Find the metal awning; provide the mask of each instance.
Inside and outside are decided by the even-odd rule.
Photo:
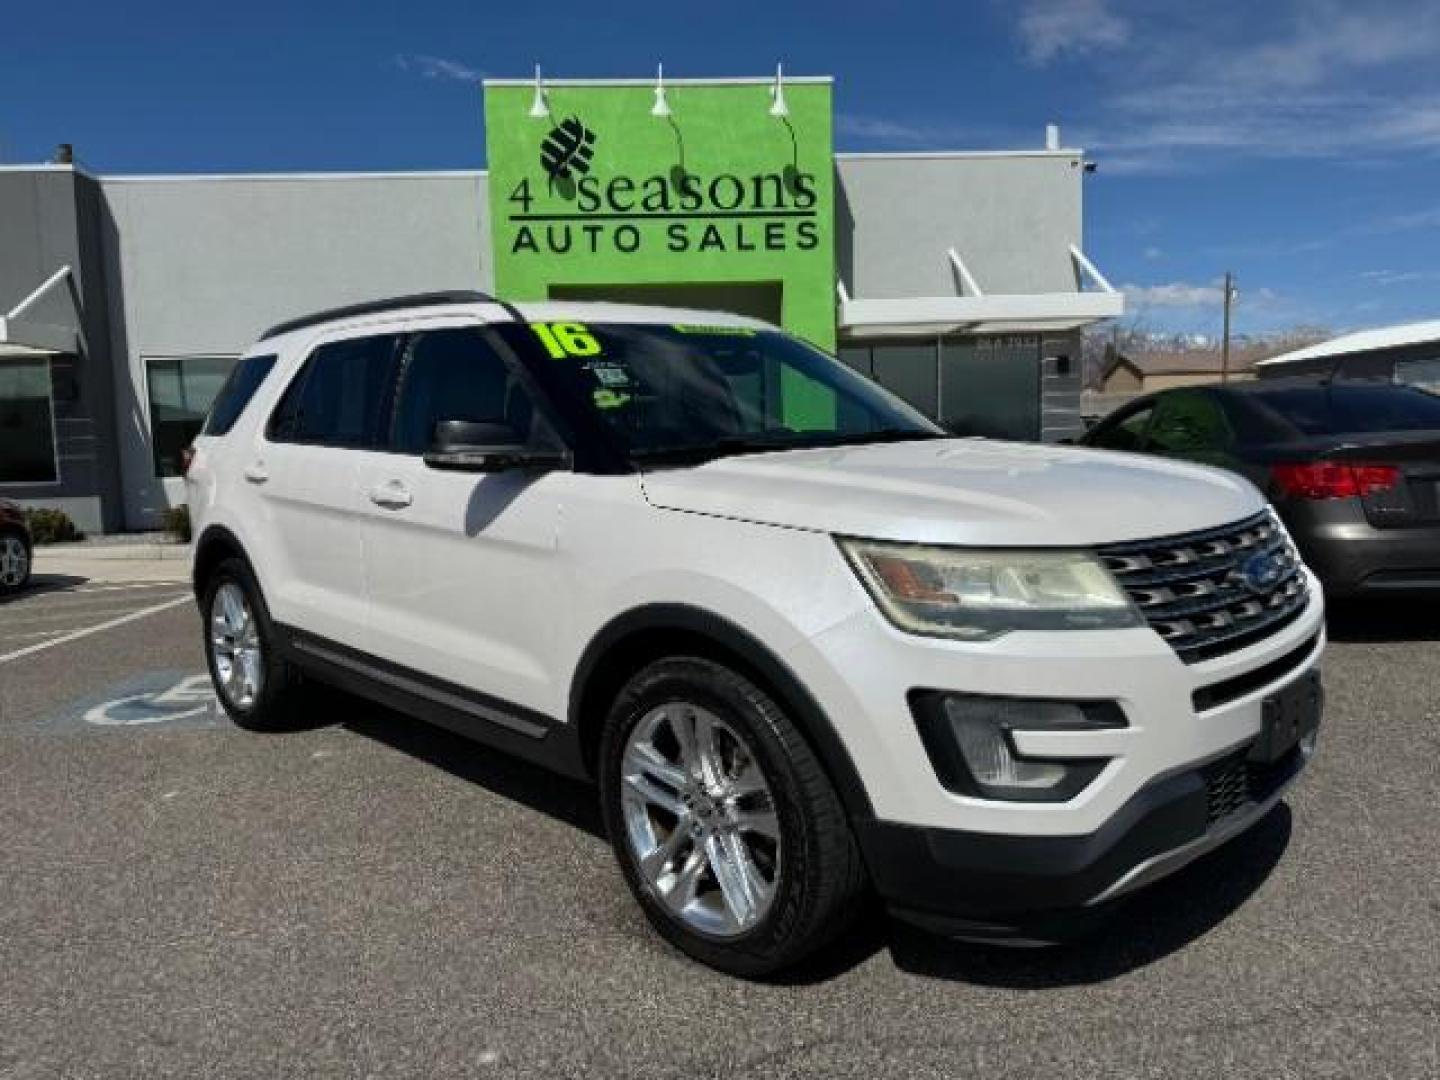
[[[985,294],[954,247],[946,253],[965,292],[955,296],[862,299],[850,297],[842,284],[838,285],[840,329],[851,337],[928,335],[951,332],[991,333],[1056,332],[1072,330],[1097,321],[1123,315],[1124,298],[1075,245],[1068,250],[1076,268],[1077,286],[1088,278],[1097,288],[1093,291],[1029,294]]]
[[[84,344],[83,333],[80,327],[80,305],[71,269],[67,264],[55,272],[0,319],[0,358],[19,358],[78,352]],[[62,284],[66,286],[75,320],[74,325],[64,325],[36,320],[28,315],[38,302]]]

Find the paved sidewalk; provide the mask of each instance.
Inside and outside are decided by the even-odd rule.
[[[139,542],[92,544],[57,544],[37,547],[33,565],[36,578],[78,578],[93,583],[126,582],[189,581],[189,545],[148,540]]]

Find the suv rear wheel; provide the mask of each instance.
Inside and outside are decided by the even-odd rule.
[[[18,591],[26,585],[31,575],[32,561],[32,553],[25,537],[19,530],[0,530],[0,595]]]
[[[262,602],[259,588],[248,565],[240,558],[230,558],[217,566],[206,585],[202,607],[205,621],[205,648],[207,663],[217,697],[228,714],[240,726],[256,730],[285,730],[299,725],[293,706],[298,678],[275,646],[274,632]]]
[[[654,663],[635,676],[612,704],[601,739],[601,789],[607,828],[624,876],[649,920],[668,941],[702,962],[729,973],[757,977],[796,963],[842,931],[858,911],[866,887],[861,860],[838,796],[804,737],[776,702],[750,680],[719,664],[700,658],[673,658]]]

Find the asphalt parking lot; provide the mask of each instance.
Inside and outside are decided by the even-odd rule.
[[[872,917],[848,940],[784,984],[749,985],[697,968],[650,935],[612,865],[589,791],[338,694],[316,699],[308,731],[276,737],[243,733],[219,717],[204,685],[198,615],[163,571],[143,582],[51,575],[36,592],[0,606],[0,1077],[102,1076],[1018,1076],[1437,1077],[1440,1068],[1440,621],[1421,607],[1341,612],[1325,666],[1330,705],[1320,755],[1301,785],[1256,830],[1142,896],[1100,937],[1062,949],[1015,951],[946,943]]]

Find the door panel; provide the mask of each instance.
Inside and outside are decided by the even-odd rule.
[[[554,625],[563,599],[558,570],[558,528],[565,490],[582,479],[569,473],[531,474],[516,472],[481,474],[432,469],[421,456],[439,419],[508,423],[522,441],[555,441],[517,379],[474,324],[417,332],[405,346],[389,451],[362,454],[359,481],[372,650],[390,662],[542,712],[552,698]]]
[[[272,549],[257,552],[256,562],[264,572],[263,586],[273,619],[358,648],[365,648],[366,603],[363,588],[356,452],[321,446],[273,444],[258,447],[254,460],[244,468],[246,485],[256,487],[257,503],[265,523],[255,534],[265,537]]]
[[[257,434],[251,457],[241,465],[244,485],[253,491],[266,523],[261,531],[272,548],[260,554],[267,600],[275,619],[356,648],[366,648],[368,607],[363,578],[362,503],[358,486],[360,458],[384,436],[392,393],[399,338],[392,334],[357,333],[316,347],[283,394],[263,434]]]

